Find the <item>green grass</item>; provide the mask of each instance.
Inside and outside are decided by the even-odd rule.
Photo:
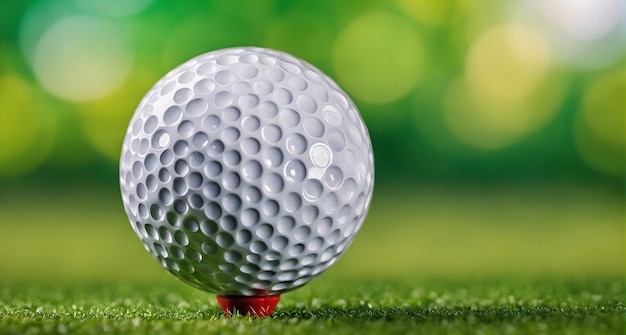
[[[626,311],[623,301],[623,284],[621,280],[560,281],[556,280],[460,280],[372,281],[367,280],[342,282],[319,279],[299,290],[285,294],[272,317],[263,319],[245,317],[225,318],[212,295],[190,289],[178,282],[163,282],[153,285],[140,284],[42,285],[9,285],[0,289],[0,332],[10,334],[66,333],[71,334],[153,334],[352,334],[357,333],[382,334],[623,334]]]
[[[145,251],[132,231],[123,212],[117,190],[66,186],[62,189],[17,187],[0,189],[0,334],[32,334],[55,333],[80,334],[277,334],[495,334],[623,334],[626,315],[624,292],[624,195],[615,192],[578,185],[552,185],[472,188],[431,186],[394,188],[378,187],[367,222],[346,254],[328,271],[302,288],[283,295],[273,317],[262,319],[243,317],[225,319],[213,295],[195,290],[176,280],[159,267]]]

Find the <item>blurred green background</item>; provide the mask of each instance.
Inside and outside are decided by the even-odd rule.
[[[370,130],[376,159],[376,191],[368,220],[351,248],[330,272],[329,278],[416,276],[612,276],[624,274],[624,141],[626,81],[626,4],[621,0],[548,0],[490,1],[483,0],[293,1],[36,0],[0,2],[0,280],[165,280],[166,276],[143,249],[125,218],[118,189],[118,158],[128,122],[143,95],[163,74],[193,56],[220,48],[247,45],[269,47],[289,52],[315,65],[335,79],[356,102]]]

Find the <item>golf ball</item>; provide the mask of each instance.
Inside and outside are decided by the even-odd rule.
[[[165,269],[192,286],[224,296],[276,295],[303,285],[332,265],[350,244],[364,221],[372,197],[374,168],[371,142],[365,125],[353,102],[328,76],[304,61],[282,52],[261,48],[246,47],[213,51],[191,59],[170,72],[150,89],[138,106],[130,122],[123,144],[120,165],[120,182],[124,207],[133,228],[147,250]]]

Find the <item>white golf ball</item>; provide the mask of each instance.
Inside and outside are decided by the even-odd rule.
[[[364,221],[372,197],[374,168],[371,142],[363,121],[353,102],[330,78],[308,63],[282,52],[261,48],[246,47],[219,50],[195,57],[171,71],[146,93],[131,119],[122,148],[120,167],[121,192],[125,209],[134,230],[148,251],[162,266],[181,280],[198,288],[224,296],[253,296],[274,295],[302,286],[332,265],[350,244]]]

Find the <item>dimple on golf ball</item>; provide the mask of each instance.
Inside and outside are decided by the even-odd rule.
[[[374,168],[371,142],[363,121],[353,102],[330,78],[308,63],[285,53],[268,49],[247,47],[218,50],[200,55],[174,69],[152,87],[142,100],[131,119],[123,144],[120,166],[121,192],[125,209],[134,230],[147,250],[162,266],[181,280],[198,288],[224,296],[276,295],[303,285],[331,266],[350,244],[363,223],[372,197]]]

